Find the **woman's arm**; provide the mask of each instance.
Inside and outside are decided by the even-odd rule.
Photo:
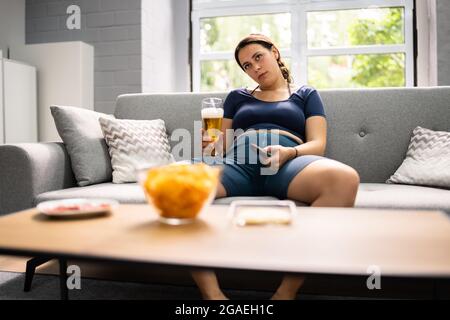
[[[231,135],[229,140],[227,140],[226,133],[228,129],[232,129],[232,119],[224,118],[223,117],[221,132],[222,130],[223,146],[223,151],[225,152],[227,151],[229,146],[228,144],[231,144],[233,141],[233,135],[232,137]]]
[[[293,159],[297,156],[306,155],[316,155],[323,156],[325,152],[326,142],[326,119],[321,116],[311,116],[306,121],[306,143],[293,147],[284,147],[280,145],[274,146],[270,146],[263,148],[265,151],[273,153],[266,165],[270,166],[274,166],[277,168],[283,166],[285,162]]]
[[[324,156],[326,147],[327,125],[326,118],[321,116],[310,116],[306,121],[306,126],[305,130],[306,136],[306,141],[304,144],[294,147],[297,151],[297,155],[315,155]],[[293,149],[292,159],[295,157],[295,150]]]

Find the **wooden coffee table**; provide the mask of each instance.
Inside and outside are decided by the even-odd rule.
[[[228,206],[211,205],[193,224],[177,226],[164,225],[157,221],[157,216],[148,205],[122,205],[109,216],[80,220],[60,220],[50,219],[33,209],[11,214],[0,218],[0,254],[49,258],[83,260],[186,267],[250,270],[308,274],[366,275],[370,266],[377,266],[383,276],[450,278],[450,219],[445,213],[438,211],[425,211],[298,207],[296,217],[291,225],[272,225],[239,227],[232,224],[227,215]]]

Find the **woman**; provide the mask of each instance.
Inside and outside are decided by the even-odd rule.
[[[248,142],[252,139],[270,155],[265,163],[250,164],[240,161],[236,156],[226,157],[222,178],[217,191],[217,197],[234,196],[275,196],[281,199],[289,199],[304,202],[316,207],[353,207],[359,184],[359,176],[354,169],[344,164],[324,157],[326,142],[326,118],[320,97],[316,90],[307,86],[296,87],[291,82],[291,76],[281,59],[279,50],[268,37],[258,34],[251,34],[239,42],[235,50],[235,59],[244,72],[259,85],[253,90],[239,89],[231,91],[224,102],[224,114],[222,133],[229,129],[241,129],[246,132],[233,141],[233,150],[238,152],[240,147],[251,149]],[[219,287],[216,275],[211,271],[197,271],[191,273],[205,299],[227,299]],[[294,299],[305,278],[301,276],[286,275],[271,299]],[[276,174],[262,176],[260,169],[264,166],[270,166],[276,169]],[[211,140],[204,136],[203,149],[211,144]],[[225,140],[225,150],[231,151],[227,147],[231,142]],[[273,145],[272,140],[278,142]]]

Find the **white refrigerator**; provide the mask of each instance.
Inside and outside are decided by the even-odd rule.
[[[13,143],[34,142],[38,142],[37,105],[37,75],[35,67],[19,61],[3,58],[0,50],[0,143]]]

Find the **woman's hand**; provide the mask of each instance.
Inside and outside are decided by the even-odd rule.
[[[217,154],[222,154],[223,146],[223,134],[221,131],[218,133],[218,137],[215,142],[207,133],[203,128],[201,128],[202,144],[202,154],[205,155],[209,156],[214,155],[213,150],[215,150]]]
[[[202,144],[202,153],[213,141],[213,140],[209,135],[205,134],[205,130],[202,128],[201,127]]]
[[[262,148],[266,153],[270,153],[270,157],[269,157],[264,161],[260,161],[266,166],[268,166],[274,169],[278,169],[282,167],[286,162],[294,158],[296,153],[294,148],[290,147],[286,147],[279,145],[273,145]]]

